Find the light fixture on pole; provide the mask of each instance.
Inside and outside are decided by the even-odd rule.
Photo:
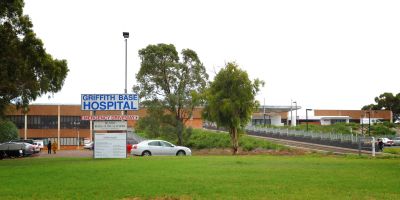
[[[306,109],[306,130],[308,133],[308,111],[312,111],[312,109]]]

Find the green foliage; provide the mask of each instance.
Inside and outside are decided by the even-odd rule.
[[[400,93],[399,93],[395,95],[392,93],[387,93],[387,92],[380,95],[374,99],[376,104],[372,104],[368,105],[362,107],[363,110],[391,110],[393,113],[393,121],[399,120],[400,118]]]
[[[58,92],[62,87],[68,72],[67,64],[66,60],[61,60],[53,59],[51,55],[46,52],[43,46],[43,42],[37,38],[32,29],[33,26],[28,16],[23,14],[24,1],[20,0],[0,1],[0,116],[3,116],[6,108],[10,103],[14,103],[19,107],[24,107],[26,110],[29,102],[44,94]]]
[[[230,148],[231,144],[230,138],[228,134],[224,132],[220,132],[210,131],[198,129],[193,129],[193,133],[191,138],[188,143],[185,144],[188,146],[197,149],[225,148]],[[281,145],[273,143],[268,141],[255,138],[248,136],[244,135],[239,138],[239,146],[245,151],[251,151],[258,148],[261,149],[272,149],[276,150],[289,149]]]
[[[360,125],[356,123],[336,123],[332,125],[319,125],[309,124],[308,126],[308,130],[310,131],[324,133],[334,133],[349,134],[354,133],[359,130]],[[286,128],[305,131],[307,128],[306,129],[306,124],[301,124],[294,127],[284,127]]]
[[[236,63],[227,63],[225,67],[219,71],[214,80],[211,84],[206,93],[206,100],[207,102],[203,111],[203,119],[214,122],[220,127],[228,129],[231,136],[234,155],[237,151],[239,134],[241,130],[249,121],[254,110],[258,107],[258,103],[255,99],[255,96],[259,90],[259,86],[264,84],[257,79],[253,82],[249,79],[247,72],[240,69]]]
[[[144,133],[143,137],[151,139],[163,139],[175,143],[179,143],[179,140],[177,132],[182,128],[182,136],[181,141],[188,141],[190,137],[192,132],[191,128],[182,127],[180,124],[181,122],[172,115],[165,112],[160,102],[153,101],[152,103],[148,104],[147,111],[148,111],[147,116],[141,118],[136,125],[135,129],[139,132]]]
[[[202,130],[198,129],[194,129],[193,132],[191,139],[185,144],[189,147],[197,149],[201,149],[222,148],[228,148],[231,146],[230,141],[229,135],[225,133],[220,133]]]
[[[6,120],[0,120],[0,143],[9,141],[14,139],[18,139],[19,138],[18,131],[17,126],[16,128],[15,124],[10,121]]]
[[[374,135],[395,135],[396,133],[397,132],[388,127],[383,124],[377,124],[372,126],[371,127],[371,134]]]
[[[176,128],[174,132],[177,136],[178,140],[178,144],[182,144],[184,137],[184,123],[191,118],[194,107],[200,105],[202,101],[201,95],[205,89],[208,79],[208,75],[196,52],[189,49],[185,49],[181,51],[182,59],[180,59],[174,45],[170,44],[160,44],[156,45],[148,45],[146,48],[139,50],[139,56],[141,60],[141,67],[138,74],[136,75],[137,83],[132,89],[143,99],[144,105],[157,104],[154,108],[160,109],[159,114],[168,110],[168,113],[162,115],[169,115],[176,120],[170,120],[170,125]]]

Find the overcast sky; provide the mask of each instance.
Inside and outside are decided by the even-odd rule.
[[[184,48],[190,48],[197,52],[212,79],[225,62],[236,61],[242,69],[246,70],[252,79],[257,78],[264,80],[266,84],[257,98],[262,104],[265,97],[266,105],[290,105],[291,98],[304,108],[321,109],[359,109],[364,105],[373,103],[374,97],[384,92],[400,93],[400,1],[336,0],[329,1],[315,0],[304,1],[294,0],[256,1],[245,0],[241,1],[182,1],[172,0],[120,1],[26,0],[24,12],[31,17],[37,36],[43,40],[47,52],[59,59],[66,59],[70,70],[63,89],[50,98],[44,96],[33,103],[45,103],[80,104],[80,94],[91,93],[123,93],[125,85],[124,79],[125,67],[125,45],[122,32],[127,31],[131,33],[128,42],[128,92],[135,82],[134,77],[140,66],[138,50],[150,44],[166,43],[174,44],[179,52]]]

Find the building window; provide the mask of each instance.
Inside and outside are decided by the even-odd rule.
[[[14,115],[12,116],[7,116],[8,119],[15,124],[18,129],[24,129],[24,115]]]
[[[60,128],[63,129],[73,129],[77,128],[82,129],[89,129],[90,127],[90,121],[81,121],[81,117],[79,116],[60,116]],[[79,122],[79,125],[76,125],[73,123],[78,122]]]

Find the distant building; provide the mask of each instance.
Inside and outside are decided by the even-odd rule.
[[[7,118],[14,122],[19,130],[19,134],[21,138],[42,139],[46,142],[50,140],[53,141],[60,138],[59,144],[63,146],[76,146],[83,143],[84,138],[92,138],[92,127],[91,125],[92,121],[81,120],[81,116],[106,115],[121,115],[121,111],[82,111],[80,105],[59,105],[39,104],[29,105],[29,111],[25,114],[20,110],[16,110],[14,105],[9,106],[6,114]],[[195,108],[192,118],[187,121],[186,125],[196,128],[202,128],[201,109],[199,108]],[[137,115],[141,118],[147,115],[146,108],[135,111],[128,111],[126,115]],[[128,129],[132,129],[136,123],[136,121],[128,121]]]
[[[351,122],[356,123],[360,123],[368,124],[369,122],[372,124],[385,121],[392,122],[392,115],[393,117],[392,111],[388,110],[370,110],[372,111],[364,110],[321,110],[317,109],[313,110],[309,113],[308,119],[304,116],[299,116],[299,124],[303,124],[307,122],[312,124],[329,125],[337,123],[349,123]]]
[[[35,104],[29,106],[29,111],[25,114],[20,110],[16,110],[14,106],[9,106],[6,114],[8,119],[14,122],[19,130],[20,137],[26,139],[43,139],[46,143],[49,139],[50,141],[59,140],[59,144],[63,146],[76,146],[83,143],[84,138],[92,138],[92,121],[82,120],[81,116],[94,116],[121,115],[121,111],[82,111],[80,105],[61,105]],[[342,122],[348,123],[353,122],[357,123],[364,122],[368,119],[373,123],[380,121],[391,121],[392,117],[392,112],[383,110],[372,111],[356,110],[311,110],[308,117],[296,115],[301,106],[281,106],[261,105],[258,110],[253,113],[250,124],[255,125],[272,125],[277,126],[303,124],[307,123],[312,124],[327,125]],[[202,108],[195,108],[192,118],[187,121],[185,125],[195,128],[202,128],[203,124],[203,120],[201,117]],[[147,116],[147,110],[143,108],[137,111],[128,111],[126,115],[136,115],[140,118]],[[132,130],[137,121],[128,121],[128,129]]]

